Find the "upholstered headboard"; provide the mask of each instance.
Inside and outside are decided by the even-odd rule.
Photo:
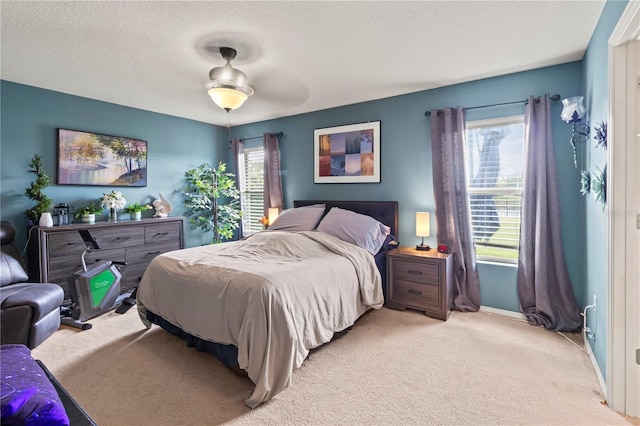
[[[368,215],[390,227],[393,235],[398,236],[398,201],[351,201],[329,200],[294,200],[294,207],[298,207],[316,204],[326,204],[325,215],[332,207],[336,207],[353,211],[357,213]]]

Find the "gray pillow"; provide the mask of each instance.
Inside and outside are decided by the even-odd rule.
[[[325,211],[325,204],[316,204],[314,205],[288,209],[284,210],[276,219],[273,224],[269,226],[268,230],[299,231],[310,231],[316,228],[317,225]]]
[[[379,251],[390,232],[390,228],[380,222],[369,216],[353,212],[352,211],[333,207],[322,220],[317,227],[317,230],[334,236],[342,240],[359,246],[365,249],[374,255]]]

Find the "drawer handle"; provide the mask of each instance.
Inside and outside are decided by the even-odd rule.
[[[422,292],[417,290],[409,289],[408,292],[410,294],[418,295],[421,296],[422,294]]]
[[[422,271],[414,270],[408,270],[408,272],[409,274],[422,275]]]
[[[167,235],[170,233],[168,232],[159,232],[155,234],[157,235],[155,236],[162,236]]]
[[[130,236],[127,236],[123,237],[117,237],[116,240],[127,240],[131,238]]]
[[[153,252],[148,252],[147,256],[148,255],[156,255],[161,253],[161,251],[155,251]]]

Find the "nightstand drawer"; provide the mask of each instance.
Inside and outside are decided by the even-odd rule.
[[[392,297],[394,301],[403,302],[408,306],[417,308],[434,307],[440,307],[439,289],[439,285],[419,284],[414,282],[395,279],[392,291],[393,292]]]
[[[393,263],[393,276],[398,280],[402,280],[435,285],[436,287],[439,283],[439,263],[430,263],[422,262],[422,263],[400,260],[395,260]]]

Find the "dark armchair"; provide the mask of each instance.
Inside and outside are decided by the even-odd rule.
[[[0,344],[23,344],[32,349],[39,345],[60,327],[60,307],[64,298],[64,293],[61,287],[56,284],[46,283],[28,283],[28,276],[25,271],[23,259],[14,243],[15,233],[15,227],[10,221],[0,221],[0,236],[1,242],[0,253],[0,294],[1,308],[0,327],[1,331]]]

